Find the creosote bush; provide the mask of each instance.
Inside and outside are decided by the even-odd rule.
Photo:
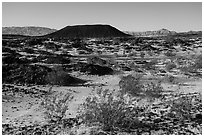
[[[196,69],[202,69],[202,55],[198,55],[195,60],[194,64]]]
[[[161,86],[161,82],[156,83],[150,82],[152,83],[148,83],[144,85],[144,89],[146,97],[153,98],[157,98],[162,97],[163,89]]]
[[[155,64],[156,65],[157,64],[157,60],[155,59],[152,60],[144,65],[143,64],[143,68],[145,68],[147,70],[155,70],[156,68]]]
[[[162,80],[166,80],[164,81],[171,83],[172,84],[176,84],[177,82],[177,78],[175,76],[171,75],[167,75],[169,74],[165,75],[164,79]]]
[[[189,59],[188,60],[187,64],[186,62],[184,66],[180,67],[180,70],[184,72],[185,73],[193,73],[197,72],[202,69],[202,55],[195,55],[193,56]]]
[[[58,123],[62,122],[66,115],[65,116],[66,111],[70,108],[68,108],[69,102],[73,99],[73,95],[71,93],[67,92],[69,93],[65,93],[61,92],[55,95],[50,95],[45,97],[45,98],[41,103],[42,106],[46,109],[45,111],[46,117],[48,121],[48,122],[53,123],[57,122]]]
[[[91,126],[95,125],[99,125],[102,129],[104,131],[116,131],[124,129],[125,130],[129,131],[131,128],[136,127],[139,125],[138,115],[138,111],[136,107],[131,107],[131,106],[134,102],[135,101],[131,99],[129,95],[123,95],[119,93],[115,94],[111,91],[110,90],[106,90],[98,89],[96,94],[92,96],[90,96],[86,99],[85,103],[83,103],[81,109],[82,107],[79,117],[84,123]]]
[[[120,92],[123,94],[125,94],[127,93],[135,97],[144,97],[153,98],[157,98],[162,96],[163,88],[161,86],[161,82],[156,83],[152,83],[154,82],[143,84],[145,83],[141,83],[141,79],[142,77],[141,75],[131,76],[133,75],[130,75],[122,77],[119,83],[120,88]]]
[[[200,102],[201,102],[201,99],[202,95],[200,94],[197,98],[197,100],[195,100],[195,97],[191,96],[190,97],[186,95],[172,101],[171,113],[175,114],[175,117],[179,118],[181,120],[188,120],[192,119],[194,114],[191,113],[192,110],[199,111],[202,107],[202,106],[195,103]]]
[[[129,75],[127,76],[123,76],[120,81],[119,84],[120,89],[121,93],[125,94],[128,93],[134,96],[137,96],[141,94],[142,92],[143,86],[140,82],[140,81],[142,77],[141,75],[138,75],[134,77],[135,76]]]
[[[172,63],[168,63],[166,66],[166,70],[169,71],[170,71],[178,66],[175,65],[177,64]]]
[[[163,55],[166,55],[168,57],[172,57],[176,55],[177,54],[172,51],[168,51]]]

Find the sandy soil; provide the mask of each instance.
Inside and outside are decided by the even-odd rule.
[[[32,124],[37,122],[37,123],[41,122],[40,123],[44,121],[44,118],[42,117],[43,113],[43,109],[44,108],[40,107],[40,103],[39,103],[41,99],[37,98],[30,97],[29,95],[20,97],[16,97],[6,96],[3,95],[2,100],[2,124],[12,124],[17,126],[28,125],[32,125]]]
[[[3,93],[2,94],[2,124],[12,124],[21,126],[24,125],[31,125],[34,123],[44,123],[45,121],[44,114],[44,110],[42,106],[40,105],[42,97],[38,97],[32,96],[28,94],[23,94],[15,96],[7,95]],[[78,106],[83,103],[87,96],[93,91],[94,87],[103,87],[104,89],[108,89],[112,90],[114,89],[118,90],[119,89],[119,85],[118,84],[122,75],[127,75],[132,72],[125,72],[127,73],[114,75],[96,76],[84,75],[76,73],[71,74],[80,78],[84,79],[89,80],[89,81],[86,86],[79,86],[63,87],[55,86],[51,89],[54,91],[72,92],[73,96],[74,94],[74,99],[70,102],[69,111],[65,114],[67,114],[67,117],[75,117],[77,113],[78,109]],[[176,84],[174,84],[166,82],[162,82],[162,87],[166,90],[170,90],[187,93],[192,92],[202,92],[202,80],[200,79],[195,79],[191,78],[193,79],[189,79],[183,80],[181,81]],[[49,90],[50,86],[36,86],[34,87],[43,90]]]

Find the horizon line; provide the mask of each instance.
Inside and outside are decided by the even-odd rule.
[[[57,31],[62,29],[68,26],[76,26],[91,25],[109,25],[116,28],[117,29],[124,32],[141,32],[154,31],[158,31],[164,29],[168,30],[169,31],[174,31],[178,33],[186,32],[195,31],[201,31],[202,33],[202,29],[200,30],[192,30],[192,29],[185,31],[181,31],[171,30],[167,28],[161,27],[160,29],[154,30],[146,30],[142,31],[136,30],[122,30],[117,27],[114,26],[114,25],[102,23],[98,23],[94,24],[80,24],[68,25],[63,27],[59,29],[53,28],[46,26],[31,25],[19,26],[2,26],[2,28],[8,27],[6,28],[11,27],[9,28],[14,27],[22,27],[20,28],[27,27],[38,27],[52,29],[58,30]]]

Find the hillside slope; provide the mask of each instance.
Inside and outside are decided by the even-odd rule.
[[[39,27],[30,26],[26,27],[2,27],[2,34],[12,34],[19,35],[34,36],[40,36],[55,32],[56,31],[57,31],[56,29],[52,29],[44,27]]]
[[[162,36],[173,35],[178,34],[174,31],[170,31],[166,29],[159,29],[161,30],[153,31],[149,31],[141,32],[137,32],[125,31],[126,33],[136,36]]]

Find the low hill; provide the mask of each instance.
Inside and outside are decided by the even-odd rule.
[[[193,36],[198,37],[202,37],[202,31],[187,31],[189,32],[185,32],[177,33],[176,37],[177,36],[190,37],[195,37]]]
[[[40,36],[55,32],[56,31],[57,31],[56,29],[52,29],[44,27],[39,27],[30,26],[26,27],[2,27],[2,34],[12,34],[19,35],[34,36]]]
[[[116,37],[127,37],[131,35],[129,35],[124,33],[114,27],[113,27],[109,25],[103,25],[100,24],[96,25],[84,25],[68,26],[60,30],[50,34],[44,36],[46,37],[63,38],[99,38]]]
[[[178,34],[174,31],[170,31],[166,29],[161,29],[156,31],[152,31],[138,32],[133,32],[127,31],[125,32],[131,35],[138,36],[162,36],[173,35]]]

